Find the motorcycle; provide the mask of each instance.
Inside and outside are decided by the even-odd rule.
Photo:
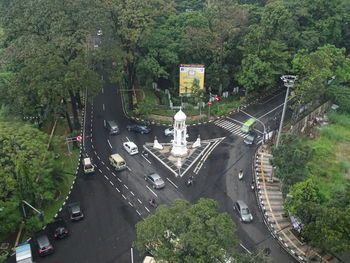
[[[187,186],[193,185],[194,181],[192,176],[190,177],[189,177],[187,182]]]
[[[243,176],[243,172],[241,169],[240,172],[239,171],[238,176],[239,180],[242,180]]]
[[[253,181],[251,184],[251,190],[254,191],[255,189],[255,183]]]
[[[158,206],[158,205],[154,199],[150,199],[149,202],[149,203],[153,208],[157,208]]]

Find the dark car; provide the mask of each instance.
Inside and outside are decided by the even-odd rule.
[[[148,127],[144,125],[136,124],[129,124],[131,125],[127,125],[127,129],[128,131],[132,131],[137,132],[142,134],[146,134],[150,133],[151,129]]]
[[[117,125],[116,121],[111,120],[107,120],[105,126],[106,124],[106,129],[107,129],[110,135],[112,135],[119,134],[120,132],[118,124]]]
[[[42,256],[48,255],[54,253],[54,248],[51,243],[48,237],[45,233],[41,233],[36,236],[36,243],[39,255]]]
[[[49,227],[51,231],[52,235],[55,239],[61,239],[66,238],[69,234],[69,232],[65,221],[63,218],[59,217],[52,223],[51,223]]]
[[[80,206],[79,202],[75,202],[68,205],[68,209],[71,221],[78,221],[84,218],[84,215]]]
[[[244,143],[248,145],[252,145],[256,143],[257,138],[257,134],[254,132],[250,132],[244,139]]]

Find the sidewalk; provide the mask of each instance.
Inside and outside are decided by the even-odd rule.
[[[278,179],[272,176],[272,167],[270,163],[272,156],[267,148],[262,149],[261,145],[256,153],[254,166],[255,172],[255,178],[257,189],[256,193],[259,206],[263,215],[264,220],[271,233],[272,236],[279,241],[280,245],[298,261],[301,262],[324,262],[335,263],[340,261],[330,255],[326,255],[322,254],[314,248],[312,248],[295,236],[293,232],[293,226],[289,217],[284,214],[282,194],[280,190],[280,184]]]

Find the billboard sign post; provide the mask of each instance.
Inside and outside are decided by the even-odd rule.
[[[195,89],[203,90],[204,88],[204,76],[205,68],[203,64],[180,64],[179,91],[180,96],[188,96],[196,92],[197,90]],[[194,83],[195,80],[197,80],[197,84]],[[196,85],[198,87],[193,87]]]

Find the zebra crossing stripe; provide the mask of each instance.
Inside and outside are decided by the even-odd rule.
[[[248,136],[247,134],[241,132],[240,130],[241,126],[237,124],[227,120],[223,119],[221,120],[217,120],[219,121],[214,122],[214,124],[226,130],[227,130],[233,134],[241,137],[244,138]]]

